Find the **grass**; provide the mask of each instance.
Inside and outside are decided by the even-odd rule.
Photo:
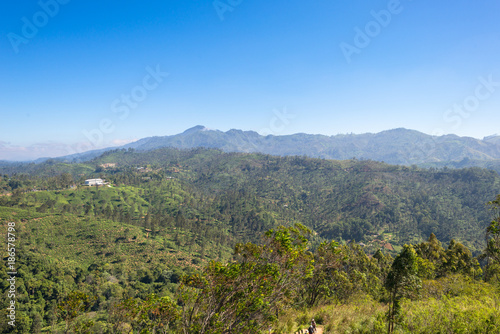
[[[408,334],[413,333],[500,333],[500,295],[493,285],[478,281],[458,275],[453,275],[435,280],[424,281],[419,300],[404,300],[402,304],[402,312],[396,323],[395,332]],[[359,294],[353,296],[346,303],[318,306],[311,309],[297,310],[290,310],[280,317],[276,333],[291,334],[307,327],[313,317],[318,324],[322,326],[325,334],[355,333],[378,334],[387,333],[387,324],[386,319],[387,305],[372,298],[368,295]]]
[[[296,331],[307,329],[312,319],[314,318],[318,326],[323,326],[323,334],[342,333],[371,333],[375,330],[383,328],[384,324],[383,317],[387,309],[385,305],[375,301],[369,295],[357,295],[352,297],[350,301],[344,304],[338,304],[318,306],[312,309],[294,310],[290,310],[284,315],[280,319],[279,325],[275,332],[285,334],[298,332]]]
[[[476,298],[467,296],[460,296],[449,298],[445,297],[441,299],[431,299],[416,301],[406,301],[403,306],[404,311],[399,329],[400,333],[498,333],[500,330],[500,310],[495,306],[496,302],[492,296],[477,296]]]

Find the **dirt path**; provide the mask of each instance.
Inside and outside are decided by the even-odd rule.
[[[323,334],[323,327],[317,326],[317,329],[316,334]],[[302,330],[302,332],[297,332],[302,334],[304,333],[308,333],[307,330]]]

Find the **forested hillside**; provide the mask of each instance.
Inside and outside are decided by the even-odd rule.
[[[83,215],[94,215],[150,228],[160,226],[168,219],[186,219],[197,227],[201,221],[220,225],[222,230],[234,237],[252,240],[254,234],[280,224],[304,223],[325,239],[354,240],[367,244],[376,239],[385,239],[396,245],[422,240],[432,233],[445,242],[452,239],[460,240],[476,251],[483,248],[484,230],[490,219],[485,203],[500,192],[500,178],[497,173],[479,168],[457,169],[423,169],[389,165],[368,160],[333,161],[300,157],[276,157],[259,154],[223,153],[215,150],[197,149],[187,151],[166,148],[148,152],[135,152],[131,150],[114,150],[86,164],[64,164],[53,161],[25,166],[8,176],[4,176],[4,192],[13,192],[14,196],[0,197],[1,204],[57,213],[68,212]],[[110,182],[110,186],[92,190],[81,187],[84,178],[101,177]],[[34,189],[61,190],[48,192],[25,191]]]
[[[0,216],[3,223],[15,222],[18,241],[19,333],[68,331],[83,333],[87,332],[120,333],[132,329],[160,327],[165,319],[141,318],[156,308],[172,308],[172,326],[191,326],[191,333],[200,333],[197,320],[193,317],[182,325],[174,321],[182,312],[160,295],[179,300],[177,306],[190,305],[203,313],[206,305],[196,304],[196,289],[214,289],[221,284],[251,284],[254,307],[270,306],[269,313],[259,315],[261,323],[276,322],[274,307],[288,309],[290,302],[315,307],[332,298],[338,302],[346,302],[360,290],[377,300],[386,300],[384,285],[393,258],[406,249],[405,244],[422,245],[432,235],[445,245],[436,258],[419,252],[421,258],[431,261],[422,263],[422,278],[447,277],[452,274],[465,274],[473,279],[484,278],[478,262],[472,257],[484,252],[486,231],[493,217],[486,204],[500,193],[500,176],[495,172],[480,168],[454,169],[421,169],[416,167],[394,166],[369,160],[325,160],[302,157],[278,157],[260,154],[225,153],[207,149],[183,150],[164,148],[154,151],[114,150],[86,163],[62,163],[52,160],[39,164],[9,165],[0,171]],[[294,235],[297,253],[276,249],[283,260],[265,252],[279,246],[270,241],[281,235]],[[291,279],[288,283],[303,288],[298,297],[295,290],[280,290],[283,276]],[[84,179],[103,178],[108,184],[97,187],[83,186]],[[268,261],[280,266],[287,261],[298,268],[280,267],[268,273]],[[253,284],[260,279],[269,280],[269,284],[259,288]],[[256,276],[240,282],[244,272],[254,272]],[[251,297],[234,296],[234,303],[244,302]],[[307,260],[309,256],[318,256],[316,268]],[[8,287],[6,279],[2,279],[4,292]],[[258,250],[263,241],[269,248]],[[248,328],[259,325],[249,320]],[[272,299],[258,299],[261,293]],[[76,303],[77,310],[67,309]],[[321,264],[327,258],[334,262]],[[237,307],[229,302],[224,307]],[[182,281],[186,290],[179,290]],[[331,277],[328,270],[338,273]]]

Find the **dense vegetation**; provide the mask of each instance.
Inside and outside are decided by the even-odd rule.
[[[6,316],[0,324],[3,332],[33,333],[46,332],[107,333],[135,332],[234,333],[258,333],[272,324],[276,331],[290,332],[303,325],[311,315],[318,316],[327,331],[384,332],[394,324],[396,332],[423,327],[424,311],[447,312],[455,306],[457,318],[461,311],[478,318],[469,324],[478,330],[498,326],[495,288],[500,245],[500,235],[486,204],[500,192],[500,177],[494,172],[479,168],[426,170],[413,167],[393,166],[368,160],[329,161],[302,157],[276,157],[259,154],[229,154],[214,150],[198,149],[186,151],[171,149],[137,153],[131,149],[111,151],[87,163],[69,164],[50,161],[41,164],[11,165],[4,168],[0,180],[0,218],[4,227],[9,222],[16,222],[17,246],[17,311],[15,332],[8,325]],[[361,299],[365,310],[363,321],[348,317],[341,323],[330,315],[340,312],[358,312]],[[103,177],[110,185],[95,187],[82,186],[84,179],[92,177]],[[2,292],[9,288],[6,273],[2,271]],[[441,323],[443,332],[459,323]]]
[[[276,157],[258,154],[229,154],[218,151],[201,149],[182,151],[174,149],[161,149],[154,151],[137,153],[132,150],[111,151],[86,164],[64,164],[53,161],[25,166],[4,176],[0,186],[4,192],[12,192],[12,196],[0,198],[0,205],[27,208],[55,213],[73,213],[79,215],[93,215],[148,228],[164,226],[169,219],[186,220],[189,228],[210,228],[224,234],[229,246],[234,245],[231,239],[256,241],[256,232],[263,232],[274,226],[301,223],[313,230],[322,238],[341,241],[354,240],[365,243],[373,253],[380,246],[390,242],[392,247],[421,241],[433,233],[441,240],[448,242],[452,239],[462,242],[476,254],[484,248],[484,231],[489,222],[490,216],[484,204],[500,192],[500,176],[495,172],[479,168],[455,169],[423,169],[389,165],[368,160],[331,161],[301,157]],[[82,185],[84,178],[101,177],[110,182],[112,186],[91,190],[80,187],[71,189],[70,185]],[[33,190],[51,190],[47,192],[26,191]]]

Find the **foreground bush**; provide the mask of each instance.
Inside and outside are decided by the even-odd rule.
[[[466,296],[448,298],[445,297],[439,300],[434,298],[426,300],[410,302],[404,303],[403,309],[402,320],[400,324],[400,333],[498,333],[500,330],[500,312],[495,306],[494,298],[482,296],[477,298],[473,298]]]

